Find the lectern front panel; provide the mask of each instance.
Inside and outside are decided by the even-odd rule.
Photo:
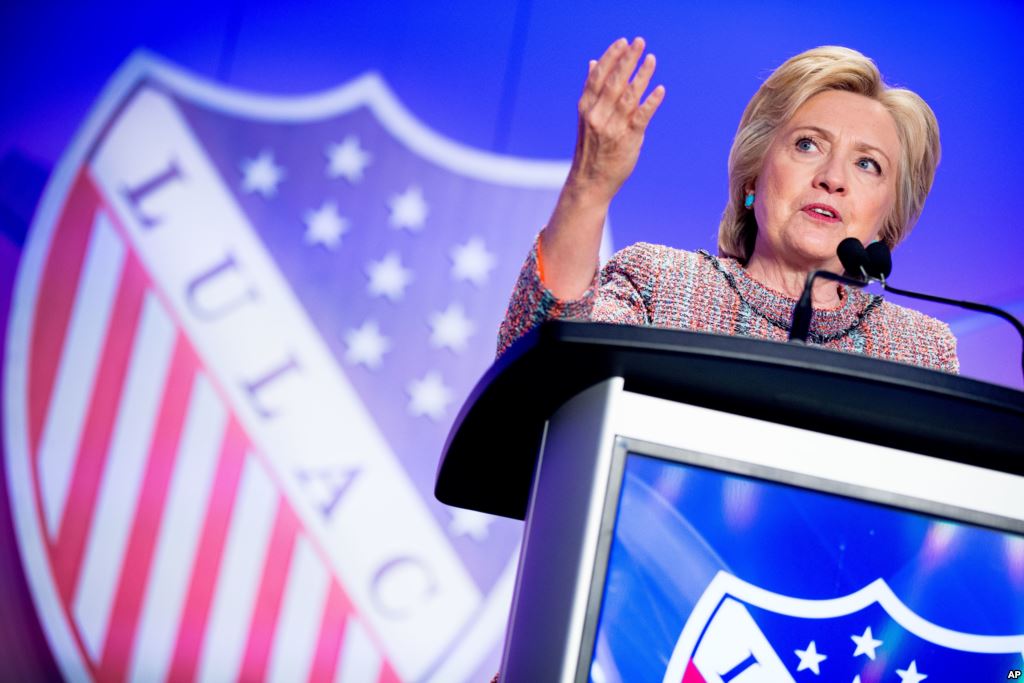
[[[728,457],[631,439],[619,439],[612,467],[605,523],[614,526],[598,549],[581,662],[594,683],[645,681],[688,683],[821,680],[840,681],[966,681],[1005,680],[1024,665],[1024,498],[1006,507],[1018,515],[1000,516],[934,498],[928,500]],[[929,460],[919,457],[916,466],[901,468],[899,476],[929,477]],[[966,473],[962,486],[979,486]]]

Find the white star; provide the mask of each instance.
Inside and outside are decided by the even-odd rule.
[[[354,136],[346,136],[342,143],[329,145],[325,152],[329,160],[326,173],[330,178],[344,177],[351,183],[355,183],[361,180],[365,169],[372,159],[372,155],[360,147],[359,139]]]
[[[452,519],[449,525],[449,532],[455,536],[469,536],[478,541],[485,541],[489,532],[488,526],[493,522],[492,516],[475,511],[459,508],[451,508]]]
[[[853,683],[861,683],[861,680],[859,675],[860,674],[856,675],[852,682]]]
[[[397,252],[390,252],[381,260],[368,263],[366,271],[369,278],[368,291],[373,296],[385,296],[392,301],[398,301],[403,297],[405,289],[412,280],[412,272],[401,265],[400,258]]]
[[[359,327],[348,331],[345,338],[348,346],[346,358],[350,363],[361,364],[370,369],[377,369],[380,365],[384,354],[390,350],[391,344],[387,337],[383,336],[376,321],[368,320]]]
[[[405,228],[411,231],[418,231],[422,228],[428,213],[428,208],[421,190],[418,186],[410,186],[405,192],[393,196],[389,201],[390,212],[390,224],[397,229]]]
[[[851,635],[851,639],[856,643],[856,648],[853,656],[865,654],[873,661],[875,658],[875,649],[884,643],[882,641],[874,639],[872,633],[871,628],[868,626],[862,636]]]
[[[434,371],[426,374],[422,379],[413,381],[407,386],[407,390],[411,397],[408,409],[413,416],[427,416],[436,421],[440,420],[444,413],[447,406],[452,400],[452,393],[445,385],[439,373]]]
[[[476,286],[481,287],[486,283],[490,271],[495,267],[496,261],[494,255],[487,251],[482,240],[478,238],[472,238],[465,244],[457,246],[449,253],[453,262],[452,277],[457,280],[467,280],[473,282]]]
[[[916,666],[916,660],[913,660],[906,670],[896,670],[897,675],[900,677],[902,683],[918,683],[929,676],[918,673]]]
[[[265,150],[260,153],[256,159],[244,159],[241,165],[241,169],[244,175],[243,182],[243,190],[247,193],[258,192],[268,199],[276,194],[277,186],[283,178],[285,173],[283,168],[275,164],[272,152]]]
[[[806,650],[795,650],[794,652],[801,659],[797,668],[798,672],[805,669],[809,669],[816,675],[820,675],[819,664],[828,657],[822,654],[817,654],[815,641],[812,640]]]
[[[457,353],[465,350],[468,338],[474,331],[474,325],[466,316],[460,304],[452,303],[443,311],[434,313],[430,316],[431,336],[430,340],[432,345],[437,348],[446,347]]]
[[[334,202],[325,201],[319,209],[307,211],[304,218],[307,229],[305,235],[306,242],[310,244],[321,244],[327,248],[333,250],[340,244],[341,236],[349,231],[349,221],[338,214],[337,207]]]

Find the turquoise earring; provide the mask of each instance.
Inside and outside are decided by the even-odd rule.
[[[751,209],[754,203],[755,199],[755,195],[752,191],[746,195],[744,203],[745,209]]]

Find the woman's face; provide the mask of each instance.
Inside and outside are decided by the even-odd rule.
[[[754,210],[758,225],[758,233],[753,257],[804,270],[823,268],[838,271],[837,245],[851,235],[866,244],[876,239],[896,200],[896,172],[901,150],[894,120],[880,103],[861,95],[840,91],[825,91],[807,100],[778,132],[769,149],[754,188],[756,195]]]

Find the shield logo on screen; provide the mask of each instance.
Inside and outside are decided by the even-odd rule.
[[[880,578],[854,593],[838,598],[820,600],[800,599],[767,591],[725,572],[718,572],[696,604],[679,637],[663,679],[664,683],[749,683],[811,680],[918,683],[924,680],[1000,680],[1008,670],[1019,668],[1024,656],[1024,634],[1000,636],[962,633],[931,622],[912,612]]]
[[[41,621],[64,675],[70,679],[457,681],[485,678],[494,671],[507,616],[521,531],[517,523],[443,507],[431,496],[437,459],[458,405],[493,358],[496,331],[521,262],[553,204],[567,165],[496,156],[459,145],[422,126],[373,73],[321,95],[283,98],[240,92],[198,79],[149,55],[136,55],[115,75],[53,175],[32,226],[16,285],[5,370],[4,432],[19,545]]]

